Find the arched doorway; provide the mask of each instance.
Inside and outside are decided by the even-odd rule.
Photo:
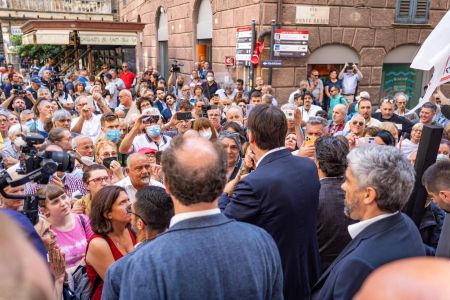
[[[386,94],[394,94],[397,92],[402,92],[408,95],[410,100],[408,103],[408,108],[414,107],[418,102],[419,97],[421,96],[423,84],[423,71],[410,68],[410,64],[419,50],[419,46],[415,45],[403,45],[391,50],[385,57],[382,72],[382,91]]]
[[[198,9],[194,11],[194,16],[196,32],[196,60],[200,62],[203,61],[207,61],[212,65],[212,32],[213,28],[212,13],[212,9],[211,5],[210,0],[198,0]]]
[[[163,7],[159,7],[159,15],[157,19],[157,30],[158,52],[158,63],[157,68],[166,79],[168,78],[169,69],[168,48],[168,24],[167,15]]]
[[[308,58],[307,62],[308,68],[308,76],[313,68],[314,69],[318,70],[321,78],[327,80],[330,70],[337,70],[339,74],[339,72],[345,63],[359,63],[359,57],[357,52],[351,48],[346,46],[334,44],[330,44],[321,47],[312,52]]]

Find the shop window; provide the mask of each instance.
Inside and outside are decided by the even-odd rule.
[[[424,24],[428,23],[429,8],[430,4],[430,0],[397,0],[396,13],[396,23],[411,24]]]

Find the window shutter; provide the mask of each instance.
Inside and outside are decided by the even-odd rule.
[[[397,0],[396,15],[396,23],[413,24],[424,24],[428,22],[428,18],[429,6],[430,0]]]
[[[398,7],[398,17],[403,18],[409,18],[410,14],[410,0],[399,0]]]
[[[427,0],[417,0],[417,4],[415,14],[415,18],[427,18],[428,14],[428,7],[429,1]]]

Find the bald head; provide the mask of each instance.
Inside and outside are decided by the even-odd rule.
[[[188,206],[194,204],[203,202],[208,203],[215,201],[221,193],[226,181],[226,157],[222,147],[218,144],[214,144],[207,140],[199,137],[189,136],[190,137],[178,136],[172,140],[169,148],[163,152],[161,163],[163,172],[165,177],[165,183],[169,188],[169,193],[183,205]]]
[[[385,265],[376,270],[367,278],[362,287],[354,299],[357,300],[386,300],[403,299],[414,300],[425,299],[442,300],[447,299],[450,294],[450,285],[448,285],[448,278],[450,278],[450,263],[447,259],[424,257],[412,258],[399,260]]]
[[[151,168],[152,168],[149,157],[144,154],[138,153],[134,153],[127,157],[127,172],[131,182],[134,187],[138,190],[143,187],[150,183],[151,175]]]

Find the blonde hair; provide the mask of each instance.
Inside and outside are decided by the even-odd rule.
[[[383,122],[378,126],[381,130],[382,129],[389,131],[394,137],[394,138],[398,139],[399,135],[399,131],[397,127],[394,123],[390,122]]]

